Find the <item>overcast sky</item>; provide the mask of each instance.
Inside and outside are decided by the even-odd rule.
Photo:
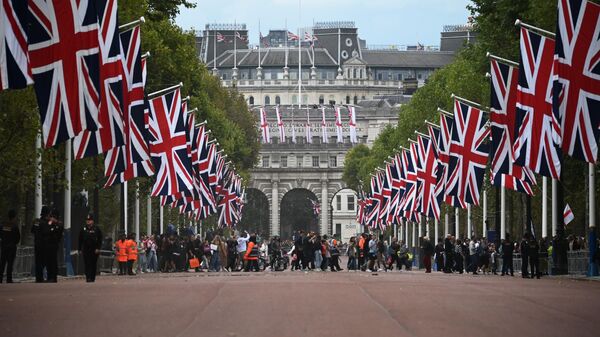
[[[183,29],[203,30],[206,23],[246,23],[250,33],[250,42],[254,44],[258,42],[259,19],[263,35],[267,34],[269,29],[285,29],[286,19],[289,31],[296,31],[297,27],[310,27],[313,22],[326,21],[355,21],[360,37],[367,40],[368,44],[382,44],[413,45],[419,42],[426,45],[439,45],[440,33],[445,24],[465,24],[470,14],[466,8],[471,0],[301,0],[301,12],[298,0],[190,0],[198,5],[193,9],[182,9],[176,21]]]

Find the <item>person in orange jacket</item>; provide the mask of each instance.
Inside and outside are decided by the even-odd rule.
[[[253,234],[250,238],[244,258],[247,262],[244,271],[249,273],[250,269],[257,272],[259,271],[258,260],[260,254],[259,250],[259,246],[257,244],[256,234]]]
[[[126,240],[127,254],[127,267],[128,275],[136,275],[133,271],[133,266],[134,264],[137,260],[138,256],[138,252],[137,243],[135,240],[135,233],[129,233],[128,238],[128,240]]]
[[[119,275],[125,275],[127,271],[127,244],[126,235],[123,233],[121,233],[119,238],[120,239],[116,241],[115,246],[116,257],[119,265]]]

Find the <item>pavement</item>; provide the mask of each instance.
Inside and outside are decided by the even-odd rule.
[[[100,276],[95,283],[86,283],[80,278],[58,280],[57,284],[0,284],[0,336],[192,336],[231,337],[372,336],[507,336],[515,334],[526,336],[600,336],[600,283],[567,278],[523,279],[519,277],[480,276],[436,273],[426,274],[422,271],[365,273],[359,272],[285,272],[254,273],[200,273],[146,274],[135,276]]]

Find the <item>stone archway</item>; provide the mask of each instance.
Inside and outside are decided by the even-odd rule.
[[[312,201],[318,202],[316,195],[308,189],[300,188],[296,188],[287,192],[283,197],[281,202],[280,233],[282,239],[291,239],[294,232],[299,230],[319,232],[319,226],[318,217],[314,213]]]
[[[237,226],[239,230],[246,230],[249,232],[257,232],[263,237],[270,237],[269,221],[270,223],[269,212],[269,201],[267,196],[263,192],[258,189],[252,188],[248,188],[246,191],[246,199],[244,207],[242,211],[242,220]]]

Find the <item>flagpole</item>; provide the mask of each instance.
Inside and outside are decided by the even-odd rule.
[[[483,216],[482,233],[481,237],[487,237],[487,193],[485,189],[483,191]]]
[[[152,233],[152,200],[149,194],[147,197],[147,234],[149,237]]]
[[[552,220],[552,235],[553,239],[555,237],[557,233],[558,221],[558,211],[557,207],[558,203],[558,187],[556,179],[552,179],[552,208],[551,212]]]
[[[434,218],[434,239],[433,243],[436,244],[439,237],[439,222],[437,218]]]
[[[473,234],[472,225],[472,221],[471,217],[472,213],[472,206],[471,204],[467,204],[467,238],[470,238]]]
[[[596,251],[598,248],[596,244],[594,244],[596,241],[596,213],[595,190],[595,163],[589,163],[588,166],[589,184],[588,188],[589,198],[589,244],[589,261],[588,276],[599,276],[598,266],[594,260],[597,253]]]
[[[213,63],[213,73],[217,70],[216,66],[217,52],[217,42],[216,35],[217,37],[217,33],[216,29],[213,33],[214,48]]]
[[[299,55],[298,62],[298,108],[301,109],[302,98],[301,93],[302,76],[301,75],[301,61],[302,63],[301,54],[301,40],[300,36],[301,14],[301,0],[298,1],[299,5],[299,16],[298,37],[298,57]]]
[[[128,233],[128,183],[129,182],[125,181],[122,184],[122,188],[123,208],[123,220],[124,232],[126,236]]]
[[[35,198],[34,219],[40,216],[42,205],[42,170],[42,135],[40,130],[36,137],[36,156],[35,177],[36,175],[35,182]]]
[[[546,176],[542,176],[542,229],[541,238],[545,239],[547,237],[548,227],[547,206],[548,193],[547,178]]]
[[[66,185],[64,191],[64,258],[66,269],[66,275],[71,277],[74,273],[71,257],[71,215],[72,195],[71,191],[72,185],[72,140],[70,139],[65,142],[65,177]]]
[[[459,229],[460,225],[459,208],[457,207],[455,207],[455,235],[457,238],[460,237]]]
[[[164,207],[162,206],[160,206],[160,201],[159,203],[159,234],[163,234],[164,230],[164,213],[163,215]]]
[[[139,183],[136,179],[135,192],[134,206],[134,210],[135,218],[134,216],[135,232],[135,238],[136,242],[139,242],[140,228],[140,210],[139,189]]]
[[[505,187],[501,187],[500,202],[500,236],[501,240],[507,239],[506,238],[506,199],[506,191]]]
[[[258,79],[262,79],[261,57],[261,53],[262,35],[260,21],[259,19],[259,34],[258,53],[258,60],[257,77]]]

